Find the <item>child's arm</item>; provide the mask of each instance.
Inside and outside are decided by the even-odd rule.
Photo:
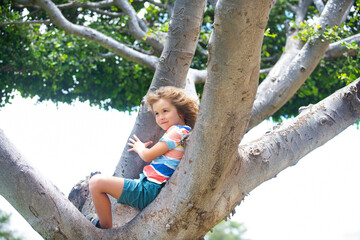
[[[127,151],[131,152],[129,151],[135,151],[144,161],[149,162],[169,151],[169,148],[166,142],[161,141],[157,143],[152,147],[151,148],[147,148],[151,143],[152,145],[152,141],[146,142],[145,143],[141,142],[139,138],[135,135],[134,134],[134,139],[130,138],[129,141],[132,142],[127,144],[132,147],[132,148]]]

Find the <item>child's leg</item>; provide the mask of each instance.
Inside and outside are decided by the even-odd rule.
[[[109,194],[118,200],[123,190],[124,183],[124,179],[117,177],[107,177],[100,175],[95,175],[90,179],[89,186],[90,191],[95,207],[97,213],[100,221],[101,228],[112,228],[112,222],[111,203],[109,197],[106,195]]]

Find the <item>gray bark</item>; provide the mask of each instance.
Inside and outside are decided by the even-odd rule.
[[[325,6],[322,0],[313,0],[314,3],[320,14],[321,12],[322,14],[322,10],[323,11]]]

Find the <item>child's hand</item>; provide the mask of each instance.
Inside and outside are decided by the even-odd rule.
[[[150,141],[144,143],[142,142],[141,141],[134,133],[134,139],[130,138],[129,141],[131,141],[127,144],[132,148],[127,151],[131,152],[129,151],[134,151],[138,153],[139,154],[150,145],[154,142]]]

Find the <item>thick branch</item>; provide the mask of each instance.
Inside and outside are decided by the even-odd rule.
[[[51,23],[51,21],[49,20],[35,20],[33,21],[22,21],[8,22],[4,22],[0,23],[0,27],[8,26],[13,25],[23,25],[40,24],[47,24],[47,25]]]
[[[217,0],[208,0],[208,2],[212,5],[214,9],[216,8]]]
[[[196,78],[194,78],[195,84],[203,83],[206,82],[207,74],[207,70],[200,70],[190,69],[194,72],[196,72],[196,75],[192,75]]]
[[[357,54],[359,51],[358,49],[350,49],[345,46],[347,45],[343,45],[344,42],[350,44],[354,42],[360,45],[360,34],[357,34],[350,37],[346,38],[334,43],[331,43],[325,53],[323,57],[326,61],[338,58],[344,56],[345,52],[348,56],[353,56]],[[260,69],[260,75],[264,74],[268,74],[272,69],[273,68],[268,68],[264,69]],[[205,81],[205,79],[199,79],[199,81]]]
[[[295,6],[289,4],[289,7],[296,15],[295,23],[298,24],[300,24],[305,19],[308,8],[311,4],[312,0],[301,0],[297,3],[299,4]]]
[[[319,13],[323,13],[321,12],[323,11],[325,6],[322,0],[313,0],[314,3]]]
[[[165,8],[166,6],[166,5],[153,0],[140,0],[138,1],[134,1],[137,2],[148,2],[160,8]]]
[[[250,128],[254,127],[263,120],[269,117],[288,101],[304,82],[314,69],[324,54],[329,45],[329,41],[322,41],[321,39],[309,40],[292,61],[282,63],[277,70],[279,72],[275,76],[270,73],[260,86],[259,86],[249,127]],[[330,0],[327,4],[319,20],[319,24],[324,28],[327,26],[333,26],[339,24],[343,15],[351,3],[351,0]]]
[[[240,165],[241,169],[238,175],[238,183],[249,182],[247,187],[240,190],[243,192],[249,192],[263,182],[273,177],[287,167],[295,165],[300,159],[313,150],[324,144],[351,125],[360,119],[360,78],[348,86],[344,87],[322,101],[315,105],[309,105],[308,107],[300,109],[300,114],[294,119],[286,121],[282,126],[272,131],[267,133],[259,139],[247,144],[241,145],[239,149],[239,155],[242,160]]]
[[[206,1],[199,2],[195,2],[191,0],[187,0],[176,3],[174,10],[175,14],[172,16],[169,28],[169,33],[168,40],[166,44],[149,90],[151,91],[157,89],[162,86],[171,85],[184,88],[186,84],[186,79],[193,56],[194,55],[202,21],[202,14],[204,10]],[[156,126],[153,115],[148,110],[145,106],[142,106],[135,124],[137,127],[134,129],[132,134],[135,134],[141,138],[156,141],[161,136],[160,128]],[[122,158],[117,166],[116,175],[133,178],[137,178],[139,173],[144,165],[143,161],[133,152],[127,152],[127,148],[125,148],[122,155]],[[138,166],[133,166],[134,162],[138,162],[136,159],[140,160]],[[131,161],[131,165],[126,163]]]
[[[157,61],[156,57],[146,55],[129,48],[124,45],[105,35],[93,29],[86,27],[77,25],[70,22],[64,17],[59,9],[49,0],[36,0],[36,3],[44,9],[50,17],[53,23],[63,30],[69,34],[71,34],[85,38],[95,42],[104,47],[127,59],[128,60],[133,61],[146,66],[153,70],[155,69]]]
[[[349,49],[344,45],[343,47],[343,42],[350,44],[353,42],[357,43],[359,47],[360,43],[360,34],[357,34],[339,41],[334,43],[330,44],[328,49],[327,50],[324,55],[324,59],[327,60],[333,59],[336,58],[341,57],[346,53],[351,56],[355,55],[357,54],[359,50]]]
[[[115,4],[123,10],[130,18],[129,24],[129,28],[131,35],[140,41],[144,42],[148,44],[153,47],[156,52],[161,53],[163,49],[163,45],[153,34],[149,35],[148,35],[144,32],[143,31],[139,24],[138,18],[136,13],[134,9],[129,3],[127,0],[115,0]]]
[[[52,183],[44,179],[38,171],[30,166],[24,158],[9,141],[0,129],[0,194],[5,197],[14,208],[30,223],[32,227],[46,239],[100,239],[99,235],[100,231],[94,228],[91,224],[66,198]]]
[[[114,1],[112,0],[103,0],[105,1],[93,2],[86,2],[70,1],[67,3],[57,5],[58,8],[61,9],[71,8],[75,7],[92,8],[103,8],[112,6],[114,3]]]
[[[205,0],[201,1],[186,0],[182,1],[176,1],[173,14],[169,26],[168,40],[161,55],[159,64],[157,68],[149,90],[151,91],[157,89],[162,86],[170,85],[182,88],[186,86],[186,90],[190,90],[194,94],[195,89],[193,84],[194,80],[190,75],[190,83],[187,80],[189,68],[196,49],[197,41],[199,37],[203,14],[206,4]],[[131,136],[135,134],[145,141],[151,140],[155,142],[160,138],[163,133],[160,128],[156,125],[154,117],[144,104],[142,104],[139,111]],[[136,153],[127,151],[127,147],[125,147],[120,160],[115,171],[115,175],[130,178],[138,178],[139,174],[142,170],[145,163]],[[122,222],[122,218],[125,213],[117,210],[123,207],[116,206],[115,210],[120,214],[114,214],[114,222]],[[197,71],[192,71],[189,75],[197,73]]]
[[[125,15],[123,14],[125,13],[118,12],[114,12],[106,11],[96,8],[90,8],[88,9],[94,12],[98,13],[102,15],[108,16],[114,18],[118,18]]]

